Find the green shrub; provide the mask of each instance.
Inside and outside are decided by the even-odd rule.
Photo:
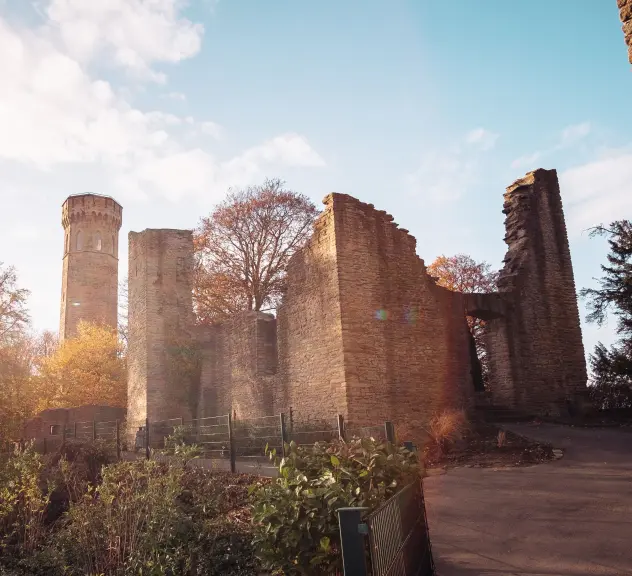
[[[187,442],[187,435],[185,426],[175,426],[172,434],[164,438],[165,447],[163,453],[176,457],[184,467],[191,460],[198,458],[202,455],[202,448],[196,444]]]
[[[182,573],[189,561],[190,551],[188,543],[195,535],[191,518],[184,512],[178,502],[181,492],[182,469],[149,460],[122,462],[104,468],[99,486],[90,486],[82,498],[71,505],[64,521],[64,526],[57,536],[56,543],[63,554],[69,574],[146,574],[157,575]]]
[[[269,569],[281,569],[286,574],[316,575],[342,573],[337,509],[352,506],[374,509],[406,485],[421,478],[421,469],[415,455],[402,448],[368,438],[345,442],[317,443],[312,446],[298,446],[293,442],[286,446],[287,456],[279,461],[279,477],[274,483],[253,485],[253,517],[256,533],[254,544],[265,567]]]
[[[41,474],[44,467],[44,460],[35,450],[33,442],[22,449],[16,448],[14,455],[0,466],[0,540],[3,555],[15,559],[33,554],[46,538],[46,530],[43,519],[54,485],[43,485]]]

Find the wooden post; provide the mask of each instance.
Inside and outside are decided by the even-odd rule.
[[[73,427],[73,435],[76,441],[77,437],[77,423],[75,420]]]
[[[43,439],[43,454],[46,455],[47,453],[47,439],[45,436]]]
[[[343,415],[339,414],[337,416],[337,421],[338,433],[339,439],[345,441],[344,420]]]
[[[96,421],[93,420],[92,423],[92,440],[93,442],[97,440],[97,434],[96,425]]]
[[[285,457],[286,455],[286,444],[288,440],[287,435],[285,416],[285,414],[281,412],[280,417],[280,424],[281,444],[281,448],[282,456]]]
[[[145,423],[145,445],[146,459],[149,460],[150,458],[150,435],[149,422],[149,418],[146,418]]]
[[[395,445],[395,429],[393,423],[390,421],[386,421],[384,425],[385,426],[385,430],[386,440],[391,443]]]
[[[118,418],[116,421],[116,432],[115,430],[116,438],[116,454],[117,460],[121,460],[121,455],[120,434],[120,424]]]
[[[228,435],[229,445],[230,465],[230,469],[232,473],[236,473],[236,463],[235,444],[234,439],[232,417],[230,413],[228,415]]]

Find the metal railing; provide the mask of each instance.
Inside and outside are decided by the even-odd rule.
[[[422,482],[418,481],[407,485],[375,511],[367,515],[364,508],[345,508],[338,510],[344,569],[345,576],[423,576],[431,576],[435,574],[427,523]]]

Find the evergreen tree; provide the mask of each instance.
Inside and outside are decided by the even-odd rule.
[[[632,407],[632,220],[621,220],[611,223],[609,227],[599,226],[591,230],[591,236],[604,236],[608,239],[609,249],[607,264],[601,266],[603,274],[598,280],[598,288],[586,288],[581,291],[581,296],[588,299],[589,313],[586,320],[602,325],[610,311],[617,319],[617,331],[620,340],[608,350],[600,341],[590,359],[592,374],[592,396],[600,408],[615,408]]]

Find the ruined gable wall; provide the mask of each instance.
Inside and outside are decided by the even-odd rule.
[[[146,417],[152,420],[162,420],[181,417],[190,419],[197,397],[191,398],[191,383],[180,374],[178,355],[181,349],[189,345],[193,326],[192,291],[193,251],[192,232],[187,230],[171,230],[159,229],[137,233],[131,232],[129,236],[129,319],[128,388],[128,420],[134,427]]]
[[[617,0],[617,4],[619,9],[621,22],[622,22],[622,28],[624,35],[624,40],[628,48],[628,56],[630,64],[632,64],[632,0]]]
[[[202,350],[202,369],[198,410],[199,417],[216,416],[232,413],[239,419],[273,415],[273,385],[272,378],[276,371],[276,321],[273,316],[259,312],[249,311],[240,313],[221,323],[201,329],[198,337]]]
[[[326,207],[314,225],[314,233],[306,246],[292,257],[287,269],[287,290],[277,312],[278,357],[279,362],[274,391],[274,412],[287,412],[291,406],[298,418],[331,419],[338,413],[347,415],[347,402],[343,358],[335,226],[332,201],[329,196],[325,201]]]
[[[492,374],[492,392],[496,388],[501,392],[503,401],[512,401],[509,405],[535,412],[556,412],[568,397],[586,391],[586,369],[574,279],[561,198],[556,171],[541,169],[530,173],[507,188],[504,207],[506,218],[506,241],[508,250],[498,283],[500,292],[508,295],[512,306],[507,318],[499,323],[492,322],[490,355],[510,358],[511,367],[504,365],[498,374]],[[508,390],[507,382],[499,381],[503,374],[510,373],[513,381],[513,391]]]
[[[335,216],[337,257],[348,412],[348,419],[352,425],[376,424],[388,418],[413,429],[426,425],[431,415],[442,408],[468,406],[473,392],[463,300],[462,296],[437,287],[426,273],[424,265],[415,252],[415,239],[405,230],[398,228],[391,216],[347,195],[333,194],[329,200]]]

